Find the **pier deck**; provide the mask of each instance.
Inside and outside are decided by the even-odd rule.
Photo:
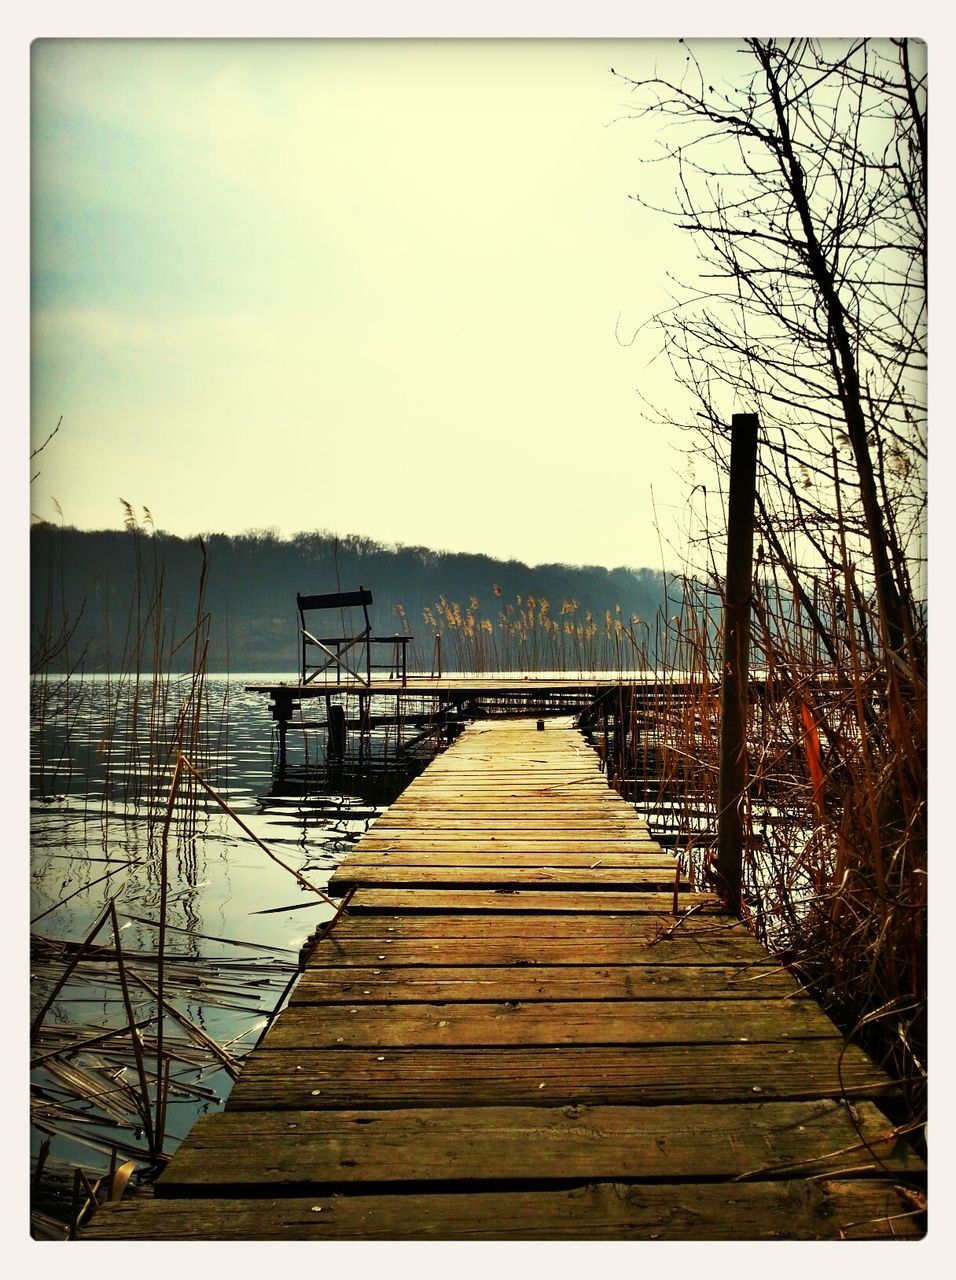
[[[597,757],[571,727],[507,719],[474,724],[402,794],[334,873],[331,889],[353,895],[333,929],[315,947],[287,1006],[248,1060],[223,1112],[201,1118],[156,1185],[155,1194],[104,1208],[82,1234],[85,1239],[783,1239],[918,1236],[924,1230],[908,1188],[919,1187],[925,1170],[884,1113],[896,1095],[894,1083],[857,1048],[848,1045],[812,999],[715,899],[680,882],[674,862],[600,772]]]
[[[621,677],[614,673],[501,674],[459,673],[450,672],[444,675],[409,674],[404,681],[393,677],[374,676],[370,683],[347,679],[304,683],[300,680],[257,682],[246,685],[246,691],[270,694],[277,690],[290,693],[295,697],[313,697],[339,693],[388,694],[400,697],[430,696],[441,697],[448,695],[483,693],[490,697],[514,693],[600,691],[620,686]],[[626,675],[626,683],[650,687],[661,682],[650,675],[645,677],[638,673]]]
[[[613,674],[491,675],[450,673],[442,676],[409,675],[406,679],[375,677],[368,683],[347,679],[337,681],[304,683],[300,681],[252,683],[246,686],[246,691],[268,695],[279,708],[326,697],[349,695],[361,698],[384,697],[399,703],[410,704],[422,699],[432,699],[452,704],[487,699],[496,703],[550,701],[572,705],[585,705],[601,695],[621,688],[621,678]],[[636,673],[625,678],[628,689],[653,694],[660,682]],[[679,687],[679,682],[669,681],[670,687]]]

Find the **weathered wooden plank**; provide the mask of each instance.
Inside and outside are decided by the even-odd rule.
[[[565,766],[576,761],[584,761],[590,768],[596,764],[596,754],[587,748],[582,736],[573,730],[557,734],[552,738],[531,736],[526,725],[509,725],[504,719],[481,727],[474,725],[457,739],[454,751],[440,756],[436,762],[440,771],[449,771],[462,767],[462,763],[483,765],[490,768],[512,768],[524,757],[530,766],[557,763]]]
[[[503,911],[567,913],[587,914],[602,911],[616,913],[661,914],[671,904],[668,895],[651,891],[635,893],[569,889],[557,892],[511,888],[491,889],[413,889],[363,888],[357,890],[349,905],[351,912],[466,911],[498,912]],[[708,906],[717,902],[709,896],[682,891],[680,898],[681,912],[696,906],[705,898]]]
[[[458,738],[452,751],[438,756],[434,762],[437,774],[459,771],[463,768],[517,769],[524,761],[529,769],[550,767],[599,769],[597,753],[587,746],[581,734],[573,730],[556,736],[550,741],[543,737],[532,738],[525,728],[513,733],[503,720],[487,725],[484,732],[473,726]]]
[[[464,784],[433,789],[432,796],[436,799],[459,801],[483,799],[490,802],[523,805],[535,800],[544,802],[550,800],[557,804],[563,804],[566,797],[572,795],[576,798],[597,799],[604,793],[600,788],[604,785],[575,783],[546,785],[542,783],[520,787],[516,784],[504,784],[490,780],[484,783]]]
[[[506,804],[510,812],[520,812],[547,820],[555,820],[554,800],[539,796],[528,797],[516,805],[501,800],[495,795],[464,795],[458,798],[441,798],[430,787],[414,795],[409,787],[376,821],[382,821],[397,814],[417,813],[439,817],[451,814],[502,816]],[[613,819],[637,823],[647,829],[648,823],[632,805],[615,792],[606,788],[600,794],[592,797],[570,794],[561,798],[561,813],[580,820],[608,816]]]
[[[486,775],[512,775],[523,779],[540,773],[604,778],[598,754],[586,745],[581,736],[572,734],[554,741],[551,752],[533,753],[528,747],[534,745],[527,736],[502,734],[500,728],[495,730],[495,741],[487,748],[482,744],[469,743],[465,734],[460,737],[452,750],[435,758],[429,777],[440,780],[452,776],[480,777]],[[419,790],[428,784],[421,776],[414,781]]]
[[[511,834],[518,838],[608,838],[651,841],[648,828],[596,814],[583,817],[568,815],[567,819],[544,821],[523,809],[511,815],[506,808],[494,820],[481,813],[455,813],[425,817],[415,812],[402,812],[387,823],[378,819],[369,828],[369,834],[381,835],[402,832],[413,834],[434,833],[429,838],[439,838],[443,834],[481,834],[485,832],[491,835]]]
[[[646,839],[652,838],[649,826],[631,813],[608,809],[606,805],[581,809],[580,804],[562,796],[539,796],[534,799],[502,796],[500,789],[495,789],[490,798],[480,802],[476,795],[467,805],[462,802],[399,805],[379,817],[370,819],[369,831],[381,832],[405,826],[416,830],[420,827],[454,828],[462,824],[493,830],[514,830],[516,834],[559,833],[565,829],[606,831]]]
[[[593,860],[607,853],[641,853],[653,855],[673,866],[676,860],[672,853],[665,853],[659,843],[648,841],[566,837],[541,839],[463,832],[456,836],[403,832],[388,836],[384,834],[363,837],[358,848],[363,853],[391,851],[435,852],[500,852],[522,853],[546,863],[551,855],[558,852],[577,853]]]
[[[481,778],[486,773],[502,773],[523,779],[549,769],[553,771],[607,782],[597,751],[585,744],[582,736],[572,734],[556,741],[555,754],[549,758],[542,756],[539,763],[531,762],[527,740],[501,738],[494,746],[495,756],[480,756],[475,752],[464,753],[468,745],[463,736],[459,738],[451,752],[447,751],[434,760],[427,776],[420,775],[409,784],[417,791],[427,790],[430,779],[441,781],[450,777]]]
[[[602,1000],[698,1000],[704,997],[714,1000],[809,1000],[807,993],[785,971],[770,965],[745,969],[722,965],[566,966],[456,967],[396,966],[379,962],[378,966],[307,968],[293,989],[289,1006],[475,1000],[551,1001]]]
[[[500,741],[496,744],[496,758],[490,759],[458,754],[463,744],[460,738],[452,755],[446,753],[433,761],[434,768],[426,778],[420,777],[411,784],[418,791],[427,789],[431,782],[444,783],[462,780],[467,783],[493,778],[513,779],[520,784],[540,778],[546,781],[568,779],[608,784],[606,774],[602,771],[599,758],[593,750],[585,747],[585,755],[569,749],[567,756],[560,755],[537,762],[530,760],[524,744],[520,740]]]
[[[512,830],[516,833],[553,833],[568,830],[621,832],[639,839],[651,839],[650,828],[644,823],[605,806],[583,810],[563,801],[552,798],[538,801],[533,807],[527,802],[494,802],[494,806],[476,803],[454,807],[448,805],[403,807],[382,817],[370,819],[369,832],[381,832],[403,827],[414,829],[433,826],[445,829],[455,829],[466,825],[475,826],[493,831]]]
[[[460,771],[436,773],[423,780],[420,786],[411,785],[403,795],[404,803],[415,803],[424,798],[431,800],[482,800],[494,802],[499,797],[516,799],[549,796],[564,797],[587,804],[602,802],[614,794],[605,774],[589,769],[522,769],[520,765],[513,769],[492,770],[467,767]]]
[[[459,776],[442,780],[428,772],[417,787],[412,783],[381,817],[412,811],[438,815],[450,811],[482,812],[491,816],[500,815],[505,808],[513,812],[526,811],[544,818],[557,816],[548,807],[548,800],[560,799],[561,808],[583,817],[596,814],[646,824],[647,818],[609,786],[604,775],[595,775],[583,781],[579,775],[570,779],[545,779],[526,775],[514,777],[508,781],[492,780],[486,775]],[[543,787],[557,790],[557,796],[538,795]]]
[[[486,742],[479,741],[481,734],[464,734],[457,740],[454,751],[442,754],[435,761],[437,775],[459,771],[463,769],[498,771],[520,770],[522,764],[526,765],[525,772],[553,768],[566,770],[576,768],[599,771],[599,760],[596,753],[587,747],[581,735],[573,732],[556,736],[550,743],[542,738],[533,739],[526,731],[511,733],[503,722],[488,727]]]
[[[810,1099],[830,1096],[875,1097],[896,1093],[896,1086],[853,1045],[844,1050],[840,1041],[819,1040],[743,1045],[674,1045],[475,1049],[390,1049],[386,1050],[258,1051],[247,1061],[229,1099],[230,1109],[452,1106],[483,1106],[493,1104],[528,1104],[709,1102],[722,1103],[760,1099]]]
[[[437,758],[426,777],[421,777],[409,784],[408,792],[413,796],[426,790],[432,793],[459,785],[467,787],[497,783],[512,784],[519,788],[532,788],[537,785],[572,785],[582,788],[590,786],[599,794],[610,788],[606,774],[602,772],[593,751],[588,759],[583,757],[568,762],[558,761],[551,765],[534,766],[524,760],[520,743],[508,745],[501,743],[502,753],[510,749],[515,755],[515,762],[493,765],[489,762],[454,758],[448,763],[444,757]]]
[[[379,838],[395,835],[415,835],[431,839],[442,839],[449,835],[461,835],[468,838],[509,835],[521,840],[608,839],[614,842],[641,843],[657,843],[647,828],[595,815],[585,818],[570,817],[567,821],[542,822],[524,810],[509,817],[506,809],[502,820],[488,820],[481,814],[455,814],[424,820],[414,813],[398,815],[390,824],[375,821],[368,826],[367,836]],[[557,806],[556,802],[552,802],[552,814]]]
[[[471,777],[485,770],[496,770],[520,772],[522,763],[527,762],[526,773],[545,768],[572,770],[594,776],[602,776],[600,759],[597,752],[585,743],[582,735],[575,731],[556,737],[550,745],[550,750],[536,751],[534,742],[526,736],[503,733],[498,725],[495,729],[496,737],[485,743],[468,742],[467,734],[459,736],[451,752],[446,751],[435,759],[435,777],[467,771]],[[420,776],[416,781],[423,782]]]
[[[585,823],[599,819],[622,826],[639,828],[649,831],[648,822],[638,814],[634,808],[613,791],[608,791],[606,795],[592,801],[576,795],[565,796],[560,801],[537,799],[526,800],[526,804],[508,807],[519,810],[517,814],[511,813],[492,796],[479,796],[458,800],[441,800],[425,792],[416,797],[405,792],[382,814],[375,818],[375,826],[386,826],[410,815],[435,822],[446,822],[461,815],[481,818],[482,822],[512,823],[523,814],[540,821],[542,827],[558,827],[567,819],[572,822]]]
[[[436,767],[426,775],[420,774],[411,783],[420,791],[427,789],[430,777],[440,781],[455,777],[480,778],[488,774],[513,775],[520,780],[539,774],[551,773],[607,781],[598,752],[586,743],[582,735],[573,731],[553,740],[550,751],[533,752],[534,744],[529,738],[504,734],[492,741],[479,744],[467,741],[468,730],[454,742],[452,749],[441,752],[431,763]]]
[[[556,739],[551,753],[534,753],[528,748],[534,744],[528,738],[497,733],[497,737],[490,750],[478,750],[462,735],[452,749],[435,758],[426,778],[421,775],[410,784],[418,790],[426,789],[431,779],[441,781],[450,777],[481,778],[485,776],[514,776],[520,780],[539,775],[573,776],[606,781],[599,757],[593,748],[587,746],[580,735]]]
[[[535,915],[534,934],[541,939],[599,939],[646,943],[658,936],[662,929],[675,929],[675,935],[719,935],[731,941],[739,939],[740,945],[765,962],[770,958],[765,948],[760,945],[742,922],[715,911],[704,911],[675,920],[668,907],[666,912],[643,915],[598,912],[576,918],[571,929],[566,918],[558,913]],[[528,939],[527,922],[511,912],[481,918],[468,912],[425,915],[418,913],[393,914],[388,918],[363,914],[353,915],[347,908],[328,937],[327,941],[382,937],[403,938],[486,939],[492,937]]]
[[[434,760],[435,776],[467,770],[471,774],[481,770],[521,772],[522,764],[526,765],[525,773],[548,768],[567,770],[576,769],[599,773],[600,761],[595,751],[587,746],[582,736],[574,731],[557,736],[549,744],[542,738],[534,740],[526,733],[510,733],[501,721],[489,728],[486,742],[477,740],[481,736],[468,731],[457,739],[452,751],[441,754]]]
[[[377,938],[324,941],[312,951],[306,962],[307,970],[327,966],[432,966],[444,964],[454,967],[483,965],[533,969],[543,965],[579,966],[600,965],[719,965],[736,964],[741,967],[767,959],[755,941],[746,949],[730,935],[680,933],[655,945],[649,937],[645,942],[596,939],[541,939],[532,932],[527,937],[476,939],[424,938]]]
[[[663,852],[593,853],[550,851],[545,854],[536,854],[505,848],[491,851],[461,852],[453,846],[437,851],[414,851],[410,849],[369,848],[363,841],[362,846],[346,856],[340,867],[389,865],[393,866],[464,867],[519,867],[533,865],[548,867],[567,867],[593,870],[599,867],[669,869],[672,880],[678,864],[672,855]]]
[[[919,1239],[925,1232],[924,1215],[916,1214],[899,1179],[863,1178],[852,1180],[779,1181],[740,1183],[594,1184],[568,1189],[511,1192],[471,1191],[455,1193],[311,1196],[305,1198],[172,1200],[150,1197],[108,1206],[81,1232],[80,1240],[443,1240],[465,1241],[492,1240],[766,1240]]]
[[[155,1187],[161,1197],[230,1192],[236,1194],[278,1189],[297,1193],[312,1189],[372,1185],[464,1184],[573,1181],[761,1178],[878,1171],[919,1172],[924,1166],[873,1104],[856,1104],[852,1117],[844,1104],[824,1100],[805,1103],[771,1103],[722,1106],[468,1108],[318,1112],[311,1110],[251,1113],[229,1111],[202,1117]]]
[[[593,799],[599,799],[606,793],[607,783],[578,779],[561,782],[557,779],[549,781],[536,779],[522,783],[516,778],[512,781],[487,777],[481,780],[450,782],[443,785],[436,783],[428,789],[434,799],[471,800],[480,798],[497,801],[525,801],[550,799],[561,802],[567,797]]]
[[[524,866],[508,864],[493,866],[394,864],[383,858],[372,863],[343,862],[328,881],[329,892],[338,895],[353,887],[445,889],[462,890],[489,888],[552,890],[559,892],[615,889],[622,892],[656,890],[665,891],[674,884],[676,868],[584,866]]]
[[[290,1049],[452,1047],[566,1045],[734,1044],[807,1039],[842,1039],[834,1025],[811,1000],[780,1001],[740,1000],[734,1002],[700,999],[673,1002],[651,1001],[569,1001],[366,1004],[330,1006],[317,1018],[313,1007],[298,1005],[283,1010],[256,1052]]]
[[[570,925],[568,915],[535,915],[533,930],[523,915],[503,913],[499,916],[472,915],[467,929],[453,917],[422,915],[418,930],[406,915],[399,926],[394,916],[351,916],[311,951],[306,963],[309,968],[327,965],[451,965],[498,965],[525,967],[540,965],[639,965],[734,964],[744,970],[748,965],[767,963],[767,953],[753,937],[719,917],[697,915],[677,921],[672,917],[635,914],[629,918],[609,913],[606,931],[594,925],[595,915],[575,915]]]
[[[606,843],[612,846],[621,845],[629,848],[647,846],[660,848],[660,842],[650,836],[648,831],[630,826],[611,824],[599,818],[586,822],[566,822],[545,826],[532,819],[524,818],[494,823],[479,818],[462,817],[420,823],[412,816],[386,826],[375,822],[362,838],[376,841],[413,839],[435,842],[510,840],[529,845],[551,845],[561,842],[576,844]]]

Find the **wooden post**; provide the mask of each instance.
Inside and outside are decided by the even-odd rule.
[[[288,719],[280,719],[278,722],[279,746],[278,753],[278,770],[281,777],[285,775],[287,763],[287,737]]]
[[[278,770],[280,777],[285,775],[287,759],[287,732],[294,708],[293,699],[290,691],[276,688],[271,691],[272,701],[270,708],[273,720],[277,723],[279,741],[278,746]]]
[[[329,702],[327,717],[328,723],[328,753],[330,757],[339,760],[344,759],[346,746],[346,717],[345,708],[341,705]]]
[[[744,831],[740,808],[747,781],[746,740],[751,600],[753,569],[753,542],[758,420],[755,414],[734,414],[732,422],[726,584],[725,588],[723,669],[722,680],[717,872],[721,882],[720,889],[732,911],[740,913]]]
[[[359,692],[358,696],[359,722],[359,737],[358,741],[359,751],[359,767],[363,767],[367,754],[370,758],[370,735],[371,731],[370,718],[370,698]]]

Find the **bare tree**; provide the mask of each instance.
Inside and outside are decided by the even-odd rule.
[[[908,40],[786,41],[748,39],[741,47],[742,78],[732,87],[710,85],[690,52],[681,83],[623,78],[636,98],[635,116],[655,123],[654,137],[676,169],[676,199],[668,212],[696,241],[702,266],[698,280],[680,287],[673,307],[654,318],[677,378],[696,400],[696,442],[723,464],[731,411],[757,411],[764,429],[760,521],[765,538],[792,567],[802,562],[832,579],[844,572],[840,533],[856,565],[858,606],[874,594],[881,647],[920,679],[924,665],[920,579],[925,529],[926,109],[925,48]]]
[[[749,849],[760,849],[745,868],[748,917],[793,955],[847,1029],[874,1036],[872,1046],[906,1080],[914,1118],[925,1101],[926,997],[926,608],[924,580],[926,493],[926,83],[924,46],[904,39],[831,41],[748,39],[737,50],[740,75],[730,87],[715,85],[689,50],[680,80],[624,79],[635,101],[633,113],[676,176],[673,204],[663,209],[696,243],[698,278],[674,284],[673,305],[650,320],[689,403],[660,416],[690,429],[694,447],[709,457],[719,484],[726,473],[732,413],[756,412],[762,429],[756,529],[760,542],[753,592],[755,658],[783,691],[762,728],[751,725],[746,811],[764,794],[793,805],[791,822],[749,829]],[[721,589],[715,546],[723,532],[724,503],[702,530],[710,575]]]
[[[47,436],[42,443],[31,451],[30,458],[31,462],[49,445],[51,441],[58,432],[62,423],[62,416],[61,414],[56,426]],[[39,476],[40,472],[38,471],[30,476],[30,481],[31,485]]]

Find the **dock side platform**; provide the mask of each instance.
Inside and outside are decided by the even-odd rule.
[[[848,1044],[810,996],[709,893],[694,892],[631,806],[609,786],[598,759],[569,721],[518,719],[474,723],[405,790],[336,870],[329,891],[353,895],[332,929],[315,946],[288,1003],[247,1061],[223,1112],[200,1118],[149,1195],[105,1206],[80,1233],[83,1240],[477,1239],[812,1239],[920,1237],[926,1224],[915,1208],[926,1168],[889,1119],[899,1088],[858,1047]]]

